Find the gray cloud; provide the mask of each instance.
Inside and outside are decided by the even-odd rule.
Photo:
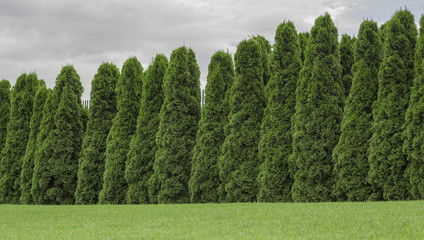
[[[45,79],[49,87],[53,87],[57,75],[63,65],[73,64],[80,75],[85,89],[83,99],[89,99],[90,83],[99,65],[105,61],[110,61],[121,67],[126,58],[135,54],[145,69],[157,53],[164,53],[169,57],[172,50],[184,44],[195,50],[202,74],[201,79],[204,87],[210,58],[215,51],[228,49],[231,53],[235,52],[237,43],[241,40],[256,34],[264,35],[272,43],[276,27],[285,19],[293,21],[299,31],[309,31],[315,18],[327,11],[332,15],[340,33],[355,34],[364,16],[362,12],[370,11],[367,3],[361,0],[321,0],[299,1],[277,0],[165,0],[146,1],[128,0],[124,1],[114,0],[76,0],[70,1],[36,0],[28,1],[20,0],[0,1],[0,78],[9,79],[13,85],[20,73],[35,70],[41,78]],[[383,9],[372,9],[377,13]],[[397,9],[386,9],[391,13]],[[400,7],[406,4],[398,3]]]

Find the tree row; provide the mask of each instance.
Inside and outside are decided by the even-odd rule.
[[[135,57],[128,58],[120,71],[113,63],[102,63],[92,81],[90,109],[81,105],[82,85],[74,66],[63,67],[52,90],[35,73],[21,74],[13,88],[7,80],[0,81],[0,203],[18,204],[118,204],[240,202],[292,202],[408,200],[424,198],[424,16],[421,17],[419,35],[412,14],[405,8],[396,12],[389,21],[379,27],[373,20],[363,20],[356,37],[344,35],[338,41],[338,31],[328,13],[318,17],[309,33],[298,33],[292,21],[285,21],[277,27],[273,46],[260,35],[241,41],[233,58],[229,53],[218,51],[212,56],[208,69],[204,107],[200,106],[200,72],[193,49],[185,47],[174,49],[169,60],[163,55],[157,55],[146,71]]]

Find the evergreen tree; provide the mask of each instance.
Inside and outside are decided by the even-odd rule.
[[[37,140],[41,147],[40,151],[37,150],[34,162],[34,171],[31,191],[35,204],[70,204],[74,203],[74,194],[76,186],[78,162],[79,155],[81,148],[83,134],[82,129],[81,111],[82,111],[81,97],[83,89],[79,76],[73,66],[68,65],[63,67],[57,78],[56,84],[52,95],[48,96],[43,112],[43,119],[40,126],[40,132]]]
[[[359,201],[366,201],[372,191],[366,179],[369,170],[368,155],[369,141],[372,135],[372,125],[373,121],[372,110],[372,104],[377,99],[378,83],[378,71],[382,56],[382,49],[377,24],[373,21],[366,20],[360,26],[358,37],[355,44],[354,51],[355,63],[352,70],[353,76],[352,87],[345,103],[343,118],[341,124],[341,135],[338,143],[334,150],[332,155],[335,166],[336,183],[333,191],[334,195],[338,200]]]
[[[208,67],[208,71],[207,84],[205,90],[205,104],[202,108],[201,113],[201,119],[199,123],[199,128],[197,133],[196,144],[193,152],[191,176],[189,183],[190,198],[191,202],[218,202],[219,198],[217,190],[220,181],[219,178],[218,161],[221,151],[221,147],[225,139],[224,128],[228,120],[229,107],[228,104],[228,94],[234,80],[234,65],[230,54],[219,51],[214,54]]]
[[[300,57],[301,52],[297,34],[294,24],[290,21],[280,24],[277,28],[273,50],[270,60],[270,68],[272,75],[266,89],[268,100],[263,116],[259,145],[259,158],[262,163],[258,179],[259,183],[259,188],[258,201],[268,202],[291,201],[291,189],[293,182],[289,172],[288,159],[292,151],[291,120],[291,116],[294,114],[296,101],[295,97],[296,85],[302,65]]]
[[[135,56],[125,62],[122,68],[122,72],[119,78],[116,90],[117,98],[117,112],[107,138],[106,143],[106,148],[105,169],[103,177],[103,186],[99,196],[99,202],[102,204],[120,204],[124,203],[126,191],[128,187],[124,176],[125,172],[125,164],[130,146],[130,142],[132,137],[136,131],[136,123],[138,114],[140,110],[141,91],[143,75],[143,68]]]
[[[37,136],[37,142],[36,149],[34,155],[34,165],[31,188],[31,193],[32,199],[35,204],[41,204],[45,203],[44,198],[45,193],[48,182],[49,172],[47,167],[48,161],[48,153],[47,149],[43,149],[44,142],[54,127],[54,116],[59,99],[56,94],[54,90],[47,92],[47,98],[43,108],[42,118],[39,129],[39,132]]]
[[[271,45],[267,39],[260,35],[258,35],[253,37],[259,44],[260,45],[261,57],[261,61],[263,72],[263,84],[266,86],[271,76],[271,73],[268,66],[269,64],[269,57],[271,53]]]
[[[305,60],[296,89],[296,100],[295,113],[293,117],[293,136],[292,154],[289,160],[289,164],[295,164],[294,184],[292,190],[292,197],[294,202],[307,202],[330,201],[333,182],[333,164],[331,156],[334,147],[337,143],[340,132],[340,123],[342,115],[342,108],[344,101],[343,87],[341,79],[341,70],[337,34],[337,30],[329,14],[327,13],[315,19],[315,24],[311,31]]]
[[[6,141],[7,130],[7,126],[9,121],[10,111],[10,91],[11,85],[9,81],[7,80],[3,80],[1,81],[0,82],[0,157],[3,148]],[[1,165],[0,168],[1,170]]]
[[[102,186],[103,176],[105,165],[106,140],[112,125],[112,121],[116,114],[116,107],[117,103],[115,90],[120,73],[118,68],[113,63],[103,63],[99,68],[92,82],[90,97],[89,119],[87,123],[87,127],[84,138],[79,162],[77,188],[75,194],[75,199],[77,204],[93,204],[97,203]]]
[[[0,186],[0,203],[19,203],[20,195],[20,175],[22,167],[22,160],[25,154],[25,151],[29,136],[30,128],[30,119],[32,114],[34,97],[39,87],[39,82],[36,73],[25,74],[25,73],[18,78],[16,83],[12,90],[11,97],[10,118],[7,127],[6,141],[1,153]]]
[[[130,204],[150,203],[148,190],[149,186],[149,180],[153,172],[153,166],[155,158],[155,154],[157,147],[155,140],[159,124],[159,114],[163,101],[163,88],[162,88],[164,76],[168,65],[168,59],[163,55],[157,55],[152,64],[148,69],[145,74],[140,110],[137,121],[137,128],[136,133],[133,137],[130,144],[130,149],[128,154],[125,172],[125,178],[128,184],[128,190],[126,194],[126,202]]]
[[[47,191],[47,198],[55,204],[70,204],[74,203],[74,195],[77,183],[78,161],[83,137],[81,113],[82,110],[81,101],[74,93],[69,85],[65,85],[55,117],[55,129],[49,136],[48,140],[50,140],[54,150],[52,157],[48,160],[52,170],[52,176],[50,180],[51,185]]]
[[[422,147],[424,144],[424,126],[423,122],[424,116],[424,72],[423,68],[424,52],[424,15],[422,15],[420,19],[420,32],[415,52],[414,63],[415,72],[414,79],[414,84],[412,89],[408,108],[406,114],[404,126],[403,139],[404,140],[403,149],[404,154],[407,155],[408,171],[411,187],[410,193],[414,199],[424,199],[424,151]]]
[[[169,66],[165,75],[163,88],[164,100],[160,113],[159,128],[156,139],[157,149],[155,156],[154,171],[150,187],[150,192],[157,192],[157,202],[162,203],[185,203],[189,202],[188,184],[191,167],[191,153],[195,144],[196,134],[200,117],[200,72],[196,60],[194,52],[186,47],[180,47],[172,52]],[[151,200],[155,202],[156,198]]]
[[[33,175],[34,161],[34,157],[37,147],[37,138],[40,128],[41,121],[42,121],[44,105],[49,91],[45,85],[41,85],[34,98],[33,109],[33,113],[30,122],[30,126],[29,139],[26,147],[26,151],[23,160],[21,173],[20,177],[21,185],[21,190],[20,203],[25,204],[29,204],[33,203],[31,192],[32,179]]]
[[[229,121],[225,128],[227,135],[222,147],[222,154],[219,160],[219,175],[222,182],[219,190],[221,195],[221,200],[228,202],[252,202],[256,200],[256,196],[258,192],[258,185],[256,179],[259,172],[258,147],[260,128],[266,101],[262,81],[263,73],[261,61],[262,57],[260,45],[255,39],[249,39],[239,43],[235,56],[235,62],[236,78],[231,90]]]
[[[343,34],[341,39],[340,46],[340,63],[342,67],[342,80],[344,88],[345,97],[347,97],[349,94],[350,89],[352,84],[352,80],[353,76],[351,71],[354,61],[353,47],[355,39],[350,36],[346,34]]]
[[[308,43],[309,36],[309,32],[302,32],[304,33],[299,33],[298,37],[299,39],[299,43],[301,50],[301,55],[300,57],[303,64],[305,60],[305,55]]]
[[[410,89],[412,85],[414,76],[414,50],[416,42],[417,30],[414,21],[414,17],[407,9],[397,11],[385,27],[385,37],[383,61],[380,67],[378,79],[379,86],[377,99],[373,106],[373,116],[374,120],[373,127],[374,132],[370,142],[370,152],[369,156],[370,170],[368,175],[368,179],[375,189],[370,198],[372,200],[403,200],[409,197],[408,191],[410,188],[409,180],[405,173],[407,162],[406,156],[402,152],[402,126],[405,121],[405,114],[410,96]]]
[[[0,173],[1,174],[2,164],[1,159],[1,153],[6,141],[7,131],[7,126],[9,121],[10,115],[10,101],[11,89],[10,91],[11,86],[10,82],[7,80],[1,80],[0,83]],[[1,180],[1,175],[0,175],[0,178]]]

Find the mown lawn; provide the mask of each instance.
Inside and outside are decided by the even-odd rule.
[[[420,201],[410,202],[334,203],[279,203],[275,204],[253,203],[185,205],[130,205],[58,206],[36,206],[0,205],[0,239],[424,239],[424,202]]]

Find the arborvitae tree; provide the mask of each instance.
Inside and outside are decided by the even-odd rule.
[[[396,12],[392,18],[385,27],[385,33],[384,54],[383,61],[380,67],[378,79],[379,86],[377,99],[373,106],[373,116],[374,120],[373,127],[374,132],[370,142],[370,152],[369,157],[370,169],[368,177],[374,188],[374,192],[369,199],[373,200],[403,200],[408,198],[410,186],[409,179],[405,174],[405,170],[407,166],[407,160],[406,155],[402,153],[402,126],[405,121],[405,113],[408,106],[410,95],[410,89],[413,83],[414,73],[414,51],[416,43],[417,31],[414,21],[414,17],[407,9]]]
[[[333,163],[331,157],[334,146],[337,144],[340,132],[340,123],[342,116],[342,107],[344,103],[343,85],[341,79],[341,70],[337,34],[337,30],[329,14],[327,13],[316,19],[310,35],[305,60],[296,89],[296,111],[293,117],[293,151],[288,164],[295,164],[296,172],[294,176],[295,181],[292,190],[293,201],[300,202],[307,202],[330,201],[333,182]]]
[[[298,37],[299,39],[299,43],[301,50],[301,56],[300,56],[302,63],[304,63],[306,50],[307,48],[309,36],[309,32],[302,32],[304,33],[299,33]]]
[[[7,127],[7,132],[6,141],[1,153],[0,186],[0,203],[19,203],[20,195],[20,175],[22,167],[22,160],[25,154],[26,146],[28,141],[30,129],[30,119],[32,114],[34,97],[40,85],[36,73],[31,73],[29,74],[22,74],[17,80],[11,94],[11,99],[10,118]]]
[[[219,178],[218,159],[221,152],[221,147],[225,139],[224,128],[228,121],[229,106],[228,103],[228,94],[234,80],[234,65],[230,54],[219,51],[214,54],[208,67],[208,71],[207,84],[205,90],[205,104],[202,108],[201,113],[201,119],[199,123],[199,128],[197,133],[196,144],[193,153],[191,176],[189,183],[190,198],[191,202],[218,202],[219,198],[217,190],[220,181]]]
[[[73,204],[77,178],[78,160],[81,148],[83,135],[82,128],[81,112],[82,110],[81,97],[83,89],[80,79],[73,66],[68,65],[62,68],[61,73],[58,75],[56,85],[53,93],[57,99],[56,104],[58,103],[56,112],[54,110],[54,123],[51,130],[41,146],[41,150],[40,157],[35,164],[34,171],[32,191],[34,201],[38,204]],[[36,181],[34,184],[34,177],[36,177]],[[47,105],[49,100],[45,100]],[[45,168],[39,169],[40,166]],[[37,193],[33,192],[37,189]],[[35,160],[37,161],[37,155]]]
[[[157,148],[155,139],[159,124],[159,114],[163,101],[163,88],[162,88],[164,76],[168,65],[168,59],[163,55],[157,55],[152,64],[148,69],[145,74],[140,110],[137,121],[137,130],[131,141],[126,164],[125,174],[125,178],[128,184],[128,190],[126,194],[126,203],[133,204],[150,203],[148,190],[149,186],[149,180],[153,172],[153,166],[155,159],[155,155]]]
[[[267,39],[260,35],[258,35],[253,37],[259,44],[260,45],[261,57],[261,61],[263,72],[263,82],[264,86],[266,86],[271,76],[271,73],[268,66],[269,64],[269,57],[271,53],[271,45]]]
[[[45,85],[41,85],[35,96],[33,106],[33,113],[30,122],[30,130],[28,143],[27,143],[25,155],[23,159],[22,168],[20,177],[21,185],[21,189],[20,204],[29,204],[33,203],[31,191],[33,173],[34,165],[34,158],[37,147],[37,137],[39,133],[40,127],[41,122],[43,117],[43,108],[49,92]]]
[[[31,188],[31,193],[34,204],[41,204],[45,203],[44,198],[45,193],[48,182],[47,182],[49,174],[48,169],[48,153],[47,149],[43,149],[43,144],[46,139],[54,127],[54,116],[58,103],[59,99],[54,91],[48,91],[47,98],[43,108],[43,115],[38,134],[37,139],[37,145],[36,150],[34,156],[34,167]]]
[[[403,144],[403,151],[407,156],[407,161],[409,164],[407,173],[409,176],[411,187],[410,193],[414,199],[424,199],[424,150],[422,147],[424,144],[424,78],[423,64],[424,56],[424,15],[422,15],[420,19],[420,31],[415,54],[414,66],[415,70],[414,83],[412,90],[408,109],[406,113],[403,136],[404,143]]]
[[[137,117],[140,110],[141,92],[140,87],[142,87],[143,72],[143,68],[135,56],[125,62],[122,68],[122,72],[119,78],[116,90],[117,98],[117,113],[114,119],[106,141],[106,148],[105,169],[103,177],[103,186],[99,196],[99,202],[102,204],[120,204],[124,203],[126,191],[128,186],[124,176],[125,172],[125,165],[130,145],[131,138],[136,133],[136,127]]]
[[[0,81],[0,155],[6,141],[7,130],[7,126],[9,121],[10,111],[10,91],[11,85],[9,81],[7,80],[4,80]],[[0,168],[1,170],[1,165]]]
[[[295,97],[296,85],[302,65],[300,57],[300,48],[297,33],[294,24],[289,21],[283,23],[278,26],[275,37],[275,42],[270,60],[270,68],[272,75],[266,89],[268,100],[264,113],[261,129],[259,145],[259,159],[262,164],[260,168],[260,173],[258,177],[259,185],[258,201],[269,202],[291,201],[291,190],[293,182],[289,172],[288,159],[292,151],[291,118],[295,111],[295,107],[296,101]]]
[[[360,26],[358,37],[355,44],[354,51],[355,63],[352,70],[354,76],[350,93],[345,102],[344,113],[341,125],[341,135],[337,146],[334,148],[332,157],[335,164],[336,183],[334,187],[333,194],[338,200],[359,201],[366,201],[371,192],[370,186],[366,179],[369,170],[368,157],[369,141],[372,135],[372,125],[373,121],[372,110],[372,104],[377,99],[378,83],[378,73],[379,67],[382,57],[382,49],[377,24],[373,21],[366,20]]]
[[[81,99],[76,96],[69,85],[65,85],[57,111],[55,115],[55,122],[56,128],[50,135],[48,140],[50,140],[54,150],[53,155],[49,160],[49,164],[52,168],[52,177],[50,180],[51,185],[47,191],[47,197],[52,203],[59,204],[70,204],[74,203],[74,195],[77,183],[78,162],[83,136],[81,114],[82,108],[81,103]],[[54,136],[50,138],[51,134]]]
[[[221,200],[228,202],[254,202],[258,193],[258,185],[256,179],[259,172],[258,145],[261,122],[266,102],[262,81],[263,73],[261,59],[262,58],[260,45],[255,39],[248,39],[239,43],[235,56],[235,63],[236,77],[231,90],[229,121],[225,127],[227,135],[223,144],[221,156],[218,163],[219,169],[219,175],[222,182],[219,190],[221,195]]]
[[[353,46],[355,39],[350,36],[346,34],[343,34],[341,39],[340,46],[340,63],[342,67],[342,80],[344,88],[344,92],[346,97],[349,95],[350,87],[351,89],[353,75],[351,70],[354,62]]]
[[[9,81],[7,80],[4,80],[0,81],[0,174],[1,174],[2,168],[1,163],[2,165],[1,158],[1,153],[6,141],[7,131],[7,126],[9,121],[10,115],[10,100],[11,90],[10,92],[11,85]]]
[[[191,165],[191,153],[195,144],[196,134],[200,117],[200,72],[196,60],[194,52],[186,47],[180,47],[172,52],[169,66],[165,75],[163,88],[164,100],[160,113],[160,119],[159,128],[156,139],[157,149],[155,157],[154,171],[149,191],[154,193],[157,192],[157,200],[160,203],[185,203],[189,202],[189,198],[188,183],[190,175]],[[151,197],[156,197],[152,193]],[[157,201],[152,199],[153,202]]]
[[[106,140],[112,125],[112,121],[116,114],[116,107],[117,103],[115,90],[120,73],[118,68],[113,63],[103,63],[99,68],[92,82],[90,97],[89,119],[83,142],[79,163],[77,187],[75,194],[76,204],[96,204],[98,200],[102,185],[103,176],[105,165]]]

